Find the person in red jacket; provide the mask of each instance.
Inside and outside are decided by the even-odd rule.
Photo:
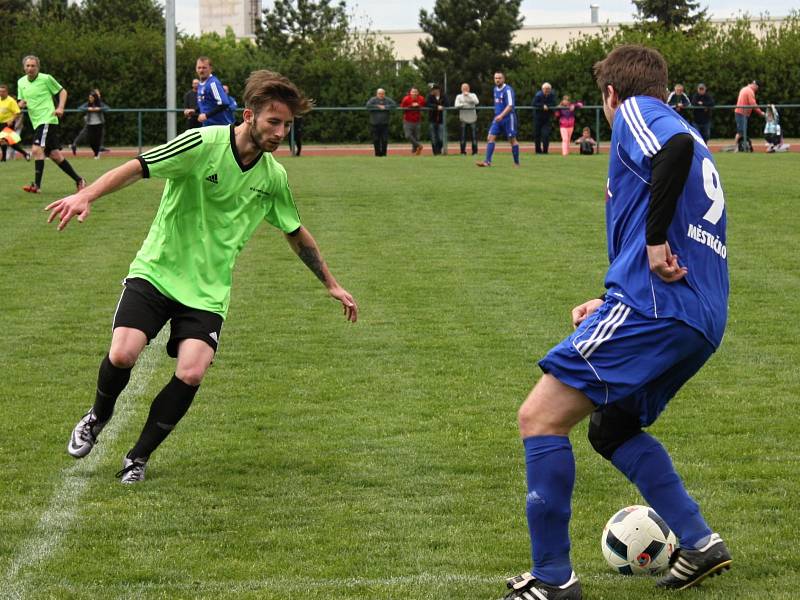
[[[420,136],[420,129],[421,113],[419,109],[425,106],[425,99],[420,96],[418,88],[412,87],[409,92],[401,101],[400,106],[403,111],[403,129],[405,137],[411,142],[412,148],[412,154],[417,155],[421,154],[423,147],[419,140]]]

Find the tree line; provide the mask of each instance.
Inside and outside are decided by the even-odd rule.
[[[761,82],[760,102],[797,103],[800,86],[800,12],[791,13],[780,25],[758,20],[759,35],[752,31],[750,18],[744,17],[724,27],[714,26],[691,0],[633,0],[638,10],[635,23],[613,32],[573,39],[566,47],[513,43],[513,32],[521,26],[520,0],[437,0],[432,11],[419,11],[420,28],[431,37],[420,42],[420,57],[411,64],[398,64],[391,43],[371,30],[354,27],[355,18],[343,0],[277,0],[264,13],[254,42],[234,38],[233,34],[178,35],[178,106],[193,77],[196,56],[212,56],[217,76],[230,86],[232,95],[240,99],[246,77],[253,69],[268,68],[287,74],[320,106],[362,107],[379,86],[398,101],[413,84],[425,95],[429,81],[447,85],[445,91],[452,101],[465,80],[486,104],[491,104],[492,73],[501,69],[515,88],[519,105],[529,104],[542,82],[550,81],[558,93],[566,93],[589,104],[600,104],[601,97],[592,77],[592,65],[617,44],[635,42],[657,47],[669,61],[671,81],[684,83],[690,92],[699,81],[705,82],[719,104],[734,104],[740,87],[755,78]],[[165,107],[164,14],[156,0],[90,0],[68,5],[60,0],[0,0],[0,17],[10,33],[4,40],[4,51],[0,56],[0,80],[10,85],[13,94],[22,71],[21,58],[29,53],[40,56],[43,71],[53,74],[70,92],[68,108],[83,103],[90,88],[99,87],[110,107]],[[323,142],[367,141],[369,134],[365,112],[319,112],[306,118],[305,139]],[[107,125],[108,144],[133,144],[136,140],[136,115],[110,114]],[[148,114],[143,117],[146,145],[164,141],[164,115]],[[734,137],[731,111],[718,111],[714,118],[714,136]],[[800,129],[800,109],[782,114],[784,129],[789,135]],[[521,139],[532,137],[531,113],[522,113]],[[583,111],[576,127],[595,126],[595,111]],[[71,114],[64,120],[65,134],[80,127],[80,116]],[[395,140],[402,137],[399,115],[392,124],[391,135]],[[752,135],[760,135],[758,119],[751,119]],[[604,124],[600,135],[607,140],[608,130]],[[480,113],[482,121],[488,122],[489,113]]]

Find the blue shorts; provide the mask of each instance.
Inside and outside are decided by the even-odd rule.
[[[488,133],[495,136],[504,135],[508,138],[517,138],[518,119],[515,113],[512,112],[499,122],[493,120]]]
[[[579,326],[575,332],[552,349],[539,363],[543,371],[551,374],[563,383],[581,391],[598,407],[614,403],[628,412],[638,414],[642,427],[652,424],[678,390],[696,373],[714,352],[714,347],[700,332],[680,321],[673,319],[656,319],[644,317],[626,305],[615,300],[608,300]]]
[[[747,130],[748,116],[743,114],[735,113],[736,130],[740,135],[744,136]]]

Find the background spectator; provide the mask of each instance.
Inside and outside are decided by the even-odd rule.
[[[445,132],[444,121],[445,108],[449,103],[438,84],[432,84],[430,91],[426,99],[426,105],[429,110],[429,120],[432,151],[434,155],[441,155],[443,150]]]
[[[292,149],[292,155],[298,157],[301,155],[304,123],[304,116],[295,115],[294,117],[291,134],[293,136],[294,146]]]
[[[463,83],[461,87],[461,93],[456,97],[454,107],[459,108],[460,134],[460,153],[466,156],[466,132],[469,127],[471,132],[472,150],[472,155],[478,154],[477,129],[477,112],[475,108],[478,106],[479,102],[478,96],[470,91],[470,87],[468,83]]]
[[[744,144],[747,137],[747,128],[748,120],[754,109],[759,116],[764,116],[764,112],[758,107],[755,94],[759,90],[759,85],[757,81],[753,80],[741,89],[738,96],[736,104],[735,113],[736,129],[737,131],[734,142],[734,151],[752,151],[752,143]],[[755,107],[753,108],[744,108],[746,107]]]
[[[708,141],[711,136],[711,125],[712,109],[715,105],[714,99],[708,92],[704,83],[700,83],[697,87],[697,91],[692,95],[691,102],[693,107],[694,119],[695,124],[704,141]]]
[[[575,123],[575,110],[583,107],[583,103],[579,101],[572,103],[569,95],[564,95],[558,109],[554,112],[559,120],[560,131],[562,142],[562,155],[566,157],[569,153],[569,147]]]
[[[556,106],[557,102],[550,83],[544,82],[541,88],[535,95],[532,103],[533,109],[535,154],[547,154],[549,147],[549,140],[551,132],[552,113],[550,109]]]
[[[422,151],[422,146],[420,142],[420,127],[421,113],[419,109],[423,106],[423,99],[420,97],[418,88],[412,87],[407,95],[401,101],[400,106],[404,109],[403,116],[403,128],[405,137],[411,142],[412,148],[412,154],[420,155]]]
[[[236,114],[238,109],[238,103],[234,97],[230,95],[230,90],[228,85],[222,85],[223,89],[228,97],[228,108],[229,116],[231,120],[234,124],[238,124],[237,118]]]
[[[579,146],[581,155],[591,155],[595,153],[596,141],[591,136],[591,131],[589,127],[583,127],[582,135],[575,143]]]
[[[213,73],[213,66],[210,58],[201,55],[196,62],[196,71],[200,81],[197,93],[198,115],[198,121],[202,126],[217,125],[229,125],[234,122],[229,109],[230,102],[220,80]]]
[[[77,152],[77,146],[87,142],[88,141],[91,147],[92,142],[89,138],[90,129],[89,128],[89,116],[88,111],[84,118],[84,125],[78,134],[73,140],[70,146],[73,157]],[[101,93],[99,89],[95,88],[89,92],[89,97],[94,96],[103,108],[99,115],[101,121],[99,145],[99,152],[103,152],[108,151],[103,145],[105,131],[104,126],[105,118],[103,112],[107,111],[109,107],[103,103]],[[78,110],[84,110],[88,103],[83,103]],[[92,121],[96,123],[97,117],[93,117]]]
[[[378,88],[375,95],[367,101],[366,106],[368,110],[373,139],[374,151],[376,157],[382,157],[387,155],[388,146],[390,110],[396,107],[397,103],[391,98],[386,96],[386,91],[382,88]]]
[[[183,103],[183,113],[186,119],[186,128],[189,129],[200,127],[198,120],[197,90],[200,82],[198,78],[193,79],[191,89],[184,94]]]
[[[667,103],[680,114],[686,118],[685,108],[686,109],[692,105],[689,98],[685,93],[683,84],[675,84],[674,89],[669,95],[667,99]]]
[[[8,148],[12,148],[12,152],[18,151],[22,153],[26,160],[30,160],[30,156],[21,144],[21,139],[16,126],[21,125],[22,119],[22,113],[15,98],[10,96],[7,84],[0,84],[0,131],[0,145],[2,145],[2,162],[5,162]],[[10,158],[13,160],[15,156],[13,153]]]
[[[103,132],[105,120],[104,113],[109,108],[101,99],[99,90],[94,89],[89,93],[87,102],[79,106],[79,110],[86,112],[84,119],[85,123],[86,136],[92,149],[95,159],[99,159],[103,138]],[[76,152],[76,147],[81,134],[70,144],[74,155]]]

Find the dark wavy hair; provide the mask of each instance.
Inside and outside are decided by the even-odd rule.
[[[607,85],[612,85],[621,102],[630,97],[640,95],[650,96],[665,101],[667,97],[668,75],[668,68],[665,58],[656,50],[643,45],[620,45],[613,50],[602,60],[596,63],[593,68],[596,81],[604,98],[607,96]]]

